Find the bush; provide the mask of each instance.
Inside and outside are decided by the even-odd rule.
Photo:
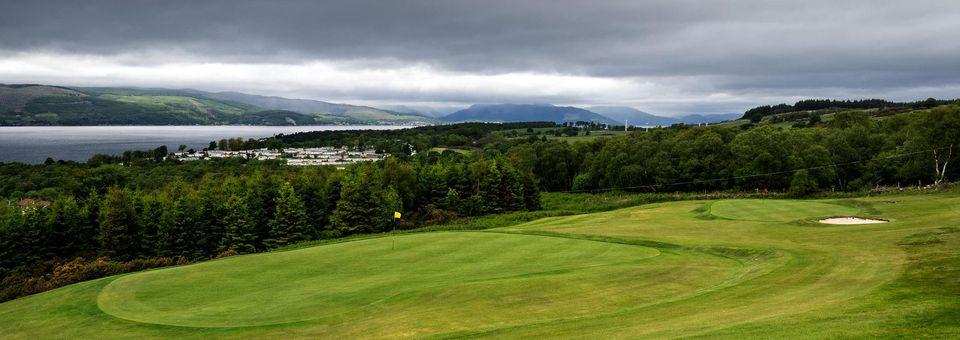
[[[447,223],[458,217],[457,213],[439,208],[431,204],[424,207],[423,212],[413,218],[419,221],[421,225],[434,225]]]
[[[807,170],[801,170],[794,173],[790,186],[790,190],[791,194],[801,197],[806,196],[817,191],[819,189],[815,179],[810,176]]]
[[[342,233],[338,230],[333,229],[331,230],[324,230],[319,233],[319,239],[331,239],[338,238],[342,237]]]
[[[0,292],[0,302],[10,300],[22,296],[38,293],[75,283],[124,273],[140,271],[146,269],[191,263],[182,257],[175,261],[171,258],[166,257],[162,258],[138,259],[125,262],[115,262],[103,257],[90,261],[80,258],[58,264],[49,273],[25,272],[7,276],[2,282],[3,288]]]
[[[217,258],[222,258],[239,255],[239,254],[236,250],[230,249],[219,253],[216,257]]]

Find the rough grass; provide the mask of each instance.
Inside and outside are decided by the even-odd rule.
[[[466,232],[429,232],[364,239],[280,252],[233,257],[199,264],[123,275],[82,283],[0,304],[0,330],[9,338],[94,337],[178,337],[311,338],[480,337],[531,338],[554,337],[624,338],[655,337],[794,338],[956,337],[960,329],[960,193],[895,195],[839,201],[751,200],[713,200],[662,202],[583,215],[479,218],[477,229],[504,223],[506,227]],[[793,222],[832,215],[865,213],[863,207],[869,207],[871,216],[891,220],[887,224],[835,226]],[[616,208],[625,198],[607,197],[587,205],[597,209]],[[544,205],[567,206],[567,198],[561,197]]]

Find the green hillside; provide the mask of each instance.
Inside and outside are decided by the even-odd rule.
[[[525,338],[561,337],[616,338],[705,336],[726,338],[951,337],[960,333],[960,210],[960,195],[955,191],[930,194],[902,194],[842,200],[725,200],[658,203],[593,214],[547,218],[483,231],[421,233],[362,239],[295,250],[231,257],[192,265],[121,275],[82,283],[0,304],[0,327],[7,338],[96,337],[184,337],[321,338],[472,337]],[[890,220],[882,225],[826,225],[815,222],[821,216],[852,215]],[[559,201],[551,195],[544,204]]]
[[[25,105],[36,99],[48,96],[71,97],[81,97],[86,95],[83,93],[66,88],[50,86],[28,85],[4,85],[0,84],[0,112],[22,112]]]
[[[355,121],[371,124],[414,124],[437,123],[437,119],[418,114],[396,112],[370,107],[326,102],[314,100],[281,98],[283,97],[253,95],[235,92],[219,92],[215,93],[195,91],[206,98],[242,103],[274,110],[282,110],[299,112],[311,115],[320,120],[336,123]]]
[[[41,85],[0,85],[0,125],[211,125],[234,124],[265,125],[376,124],[411,124],[415,125],[436,122],[432,118],[391,112],[368,107],[271,97],[279,101],[313,102],[331,105],[332,111],[308,111],[292,110],[286,105],[258,105],[263,103],[243,99],[261,97],[241,94],[225,97],[214,93],[192,90],[124,88],[69,88]]]

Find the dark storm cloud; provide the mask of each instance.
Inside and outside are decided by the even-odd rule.
[[[771,97],[826,93],[895,95],[913,87],[952,88],[960,82],[960,7],[949,1],[513,1],[3,1],[0,9],[0,50],[112,55],[145,51],[185,54],[198,60],[231,61],[250,63],[295,63],[312,60],[333,60],[360,63],[372,68],[425,63],[449,71],[488,75],[510,72],[555,73],[621,79],[686,79],[689,95],[765,93]],[[402,92],[383,93],[382,98],[402,97]],[[550,95],[529,94],[530,99],[556,98]]]

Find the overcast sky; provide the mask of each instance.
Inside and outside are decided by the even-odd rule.
[[[898,100],[960,97],[960,8],[956,1],[836,1],[596,1],[408,1],[226,1],[48,1],[0,0],[0,83],[37,83],[79,86],[106,85],[189,88],[216,91],[226,90],[373,105],[403,104],[455,107],[478,103],[548,103],[572,105],[624,105],[659,114],[740,112],[753,105],[795,101],[802,98],[884,98]]]

